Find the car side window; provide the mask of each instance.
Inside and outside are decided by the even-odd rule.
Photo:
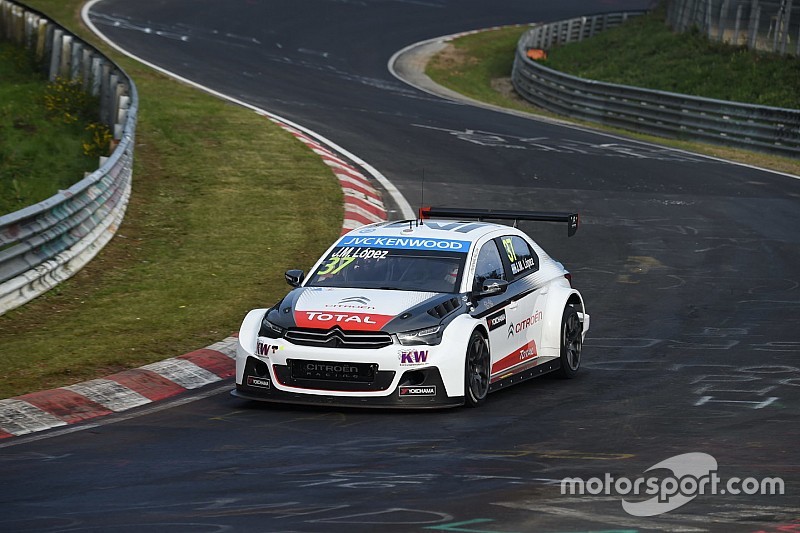
[[[500,253],[494,240],[484,243],[479,252],[477,261],[473,286],[473,290],[480,290],[485,280],[490,279],[494,279],[507,280],[507,278]]]
[[[518,236],[505,236],[501,238],[501,243],[511,265],[511,272],[513,279],[517,279],[538,270],[539,266],[538,256],[531,249],[527,242],[522,238]]]

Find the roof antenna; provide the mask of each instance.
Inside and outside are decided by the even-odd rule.
[[[420,209],[418,211],[417,226],[422,225],[421,218],[421,211],[424,206],[424,189],[425,173],[425,169],[426,168],[422,167],[421,191]]]

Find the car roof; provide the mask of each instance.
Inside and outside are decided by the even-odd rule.
[[[450,239],[473,242],[477,241],[488,234],[504,230],[512,234],[524,234],[519,230],[507,225],[483,221],[461,221],[449,219],[425,219],[419,220],[392,221],[373,224],[355,229],[344,236],[367,236],[371,235],[386,237],[412,237],[430,239]]]

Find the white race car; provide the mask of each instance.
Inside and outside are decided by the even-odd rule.
[[[286,280],[294,289],[272,308],[250,310],[239,328],[234,396],[247,399],[294,403],[375,407],[412,407],[479,406],[491,392],[552,371],[569,378],[579,370],[582,344],[590,323],[581,294],[573,288],[570,274],[521,230],[484,219],[567,222],[570,237],[577,230],[578,214],[441,208],[422,208],[419,219],[378,223],[352,230],[333,244],[306,276],[302,270],[286,271]]]

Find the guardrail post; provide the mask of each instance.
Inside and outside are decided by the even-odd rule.
[[[24,19],[24,39],[23,44],[25,48],[30,49],[34,48],[31,46],[32,42],[33,34],[32,30],[33,26],[33,15],[28,12],[23,13]]]
[[[83,44],[77,40],[72,46],[72,51],[70,61],[70,68],[69,77],[71,81],[76,82],[80,81],[82,77],[81,75],[81,71],[83,52]]]
[[[37,62],[41,63],[44,61],[46,45],[47,45],[47,35],[48,25],[46,20],[40,18],[37,23],[36,32],[37,37],[36,42],[35,55]]]
[[[109,75],[108,88],[104,98],[107,99],[107,119],[106,124],[112,132],[114,131],[115,121],[117,112],[116,107],[117,94],[119,82],[118,76],[115,72],[111,71]]]
[[[94,56],[92,59],[91,68],[91,82],[90,93],[96,97],[100,95],[102,87],[102,58],[98,56]]]
[[[101,65],[100,92],[100,121],[110,127],[112,127],[110,116],[108,101],[108,96],[110,92],[110,86],[109,82],[110,72],[110,66],[106,61],[102,61]]]
[[[58,71],[58,75],[63,78],[68,79],[70,74],[70,65],[71,59],[73,38],[69,35],[64,35],[62,38],[62,42],[61,59]]]
[[[55,80],[58,75],[62,45],[63,30],[59,29],[55,29],[53,32],[50,67],[48,78],[51,82]]]
[[[121,108],[120,107],[121,99],[126,89],[124,85],[121,81],[115,81],[113,85],[115,89],[112,95],[112,107],[113,113],[112,117],[113,131],[113,138],[118,141],[121,139],[123,132],[123,123],[119,120]]]
[[[21,8],[14,11],[14,42],[19,45],[24,45],[25,41],[24,39],[25,31],[25,21],[24,12]]]
[[[81,67],[81,82],[83,90],[87,93],[91,95],[91,86],[90,82],[91,78],[92,58],[92,51],[87,48],[83,48],[82,57],[80,61]]]

